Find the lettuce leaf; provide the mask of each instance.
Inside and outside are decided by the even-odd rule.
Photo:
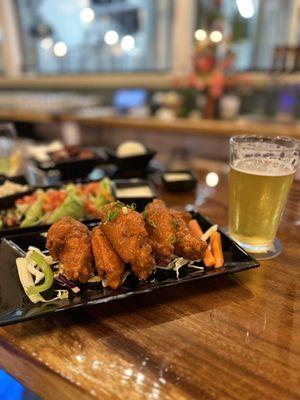
[[[69,188],[67,196],[63,202],[45,221],[46,223],[51,224],[66,216],[69,216],[77,220],[84,219],[84,212],[83,201],[73,188]]]

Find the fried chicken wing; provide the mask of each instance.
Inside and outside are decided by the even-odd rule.
[[[155,253],[162,257],[169,257],[174,251],[175,235],[175,231],[170,212],[163,201],[159,199],[155,199],[155,200],[148,204],[145,209],[146,228],[148,232],[149,236],[150,243]]]
[[[130,263],[133,271],[137,275],[139,279],[146,279],[151,273],[155,264],[154,258],[152,254],[152,248],[149,242],[148,234],[145,227],[145,223],[142,216],[137,212],[126,207],[122,207],[117,203],[112,203],[103,207],[101,211],[101,219],[103,223],[103,230],[114,248],[119,255],[126,263]]]
[[[199,238],[194,237],[190,232],[187,225],[188,220],[191,219],[189,213],[174,210],[170,210],[172,218],[176,236],[175,249],[175,254],[176,254],[190,260],[194,260],[202,258],[207,247],[207,244]]]
[[[49,230],[47,236],[46,246],[54,260],[59,260],[63,267],[66,277],[71,280],[77,280],[84,283],[89,279],[93,266],[93,259],[90,240],[90,233],[88,228],[83,224],[70,217],[65,217],[52,225]]]
[[[124,273],[125,267],[125,263],[119,256],[114,249],[105,234],[102,227],[97,227],[92,230],[91,237],[92,249],[98,274],[101,278],[105,276],[107,280],[108,284],[111,288],[116,289],[121,286],[122,282],[122,278]]]

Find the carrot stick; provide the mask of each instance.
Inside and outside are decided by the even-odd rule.
[[[191,233],[194,237],[201,237],[203,234],[203,232],[197,220],[195,219],[193,219],[189,221],[188,226]]]
[[[197,220],[193,219],[187,224],[192,235],[195,237],[201,238],[203,234],[203,232]],[[215,260],[210,250],[207,248],[204,255],[203,260],[205,266],[210,267],[214,266],[215,264]]]
[[[216,232],[213,232],[210,238],[210,242],[211,248],[212,253],[215,259],[215,268],[219,268],[223,266],[224,264],[224,257],[222,247],[221,236],[219,232],[215,231]]]

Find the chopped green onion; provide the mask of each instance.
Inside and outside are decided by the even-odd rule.
[[[176,242],[176,236],[172,236],[170,240],[170,244],[175,244]]]
[[[111,210],[108,210],[106,214],[106,223],[110,221]]]
[[[106,222],[113,222],[116,218],[117,217],[119,212],[118,209],[114,209],[112,210],[108,210],[107,213],[106,218]]]
[[[150,220],[151,219],[146,219],[147,223],[152,227],[155,228],[157,228],[157,227],[154,221]]]
[[[120,201],[118,199],[115,204],[117,207],[124,207],[125,205],[126,204]]]
[[[142,217],[145,219],[148,218],[148,213],[145,209],[142,213]]]
[[[51,267],[45,259],[43,255],[39,254],[37,251],[33,251],[31,255],[32,260],[35,262],[45,275],[44,282],[43,284],[29,287],[26,291],[27,296],[28,295],[33,295],[47,290],[52,286],[53,282],[53,278],[54,274],[51,268]]]
[[[116,209],[114,209],[111,214],[110,218],[110,222],[113,222],[116,218],[118,215],[119,211]]]

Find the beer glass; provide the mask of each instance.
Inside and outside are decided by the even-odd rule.
[[[275,239],[280,220],[297,167],[298,157],[298,141],[287,137],[234,136],[230,140],[230,165],[229,186],[230,190],[229,199],[229,234],[234,239],[246,250],[252,253],[260,254],[262,258],[270,258],[280,253],[280,243],[277,247]]]
[[[0,124],[0,174],[11,176],[15,175],[18,170],[20,166],[21,160],[21,154],[19,149],[17,145],[17,137],[15,129],[12,124]]]

